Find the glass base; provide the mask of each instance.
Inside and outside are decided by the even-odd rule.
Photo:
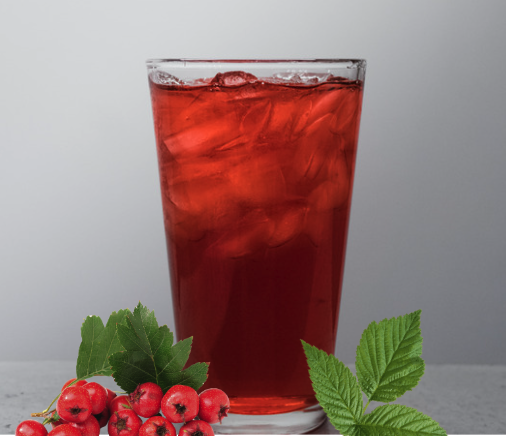
[[[308,432],[318,427],[324,423],[326,417],[325,413],[318,403],[301,410],[285,413],[265,415],[245,415],[229,413],[226,419],[224,419],[222,424],[213,425],[214,434],[266,434],[270,435],[279,434],[300,434]]]

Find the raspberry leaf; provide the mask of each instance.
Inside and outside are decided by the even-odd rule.
[[[370,413],[363,416],[359,423],[355,425],[350,435],[354,436],[446,436],[445,430],[440,427],[438,423],[422,413],[414,409],[401,405],[385,405],[375,409]]]
[[[111,314],[105,327],[100,317],[96,316],[88,316],[82,324],[81,333],[82,341],[79,348],[78,357],[76,367],[76,374],[78,379],[85,379],[93,376],[100,375],[108,376],[112,375],[111,367],[108,360],[109,356],[123,349],[118,337],[116,325],[123,321],[127,312],[126,310],[120,310]]]
[[[316,398],[326,413],[333,426],[343,434],[350,434],[354,427],[359,421],[363,412],[362,394],[356,379],[349,369],[340,361],[332,355],[329,355],[323,351],[302,341],[308,364],[310,368],[309,373],[313,388],[316,394]]]
[[[183,370],[188,359],[191,348],[192,338],[188,338],[173,345],[174,339],[173,334],[166,325],[159,327],[154,312],[143,306],[140,302],[133,312],[128,312],[123,323],[117,325],[118,337],[125,351],[119,351],[108,358],[117,384],[128,393],[132,393],[140,383],[151,382],[158,384],[165,393],[172,385],[183,384],[198,390],[207,379],[208,363],[197,363]]]
[[[356,371],[360,386],[370,401],[391,402],[416,386],[424,372],[425,365],[420,356],[422,352],[422,339],[420,327],[420,318],[421,310],[396,318],[382,320],[379,324],[372,322],[364,332],[361,338],[356,354]]]

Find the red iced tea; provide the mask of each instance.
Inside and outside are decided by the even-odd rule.
[[[194,337],[190,361],[210,362],[209,379],[205,386],[222,388],[230,397],[233,413],[266,414],[298,410],[315,403],[300,339],[330,353],[334,352],[362,95],[362,82],[331,76],[308,81],[260,80],[247,73],[233,72],[188,84],[160,84],[150,79],[176,327],[177,338]]]

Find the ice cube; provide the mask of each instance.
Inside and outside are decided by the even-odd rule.
[[[323,117],[333,114],[338,114],[346,104],[345,97],[342,92],[322,92],[314,101],[310,115],[309,114],[308,125],[309,125],[317,121]],[[330,128],[330,121],[329,126]]]
[[[227,171],[228,183],[228,191],[234,200],[248,207],[264,206],[283,201],[286,197],[286,182],[283,173],[278,164],[279,156],[274,152],[263,152],[257,148],[256,150],[252,150],[249,156],[245,156],[243,160]]]
[[[288,242],[300,234],[304,226],[304,220],[307,209],[306,205],[303,202],[298,204],[291,204],[282,206],[282,209],[275,212],[272,216],[274,223],[274,229],[268,243],[270,247],[278,247]]]
[[[171,167],[165,170],[172,177],[170,177],[173,183],[191,182],[193,180],[204,178],[215,177],[225,173],[230,166],[234,164],[230,156],[225,156],[225,152],[218,158],[215,156],[208,156],[196,157],[188,160],[182,164],[175,162],[172,163]]]
[[[311,209],[317,211],[326,211],[344,206],[348,198],[349,190],[349,182],[346,176],[335,180],[328,180],[322,183],[312,191],[308,199],[308,203]]]
[[[152,81],[157,84],[173,86],[180,86],[185,84],[184,81],[164,71],[160,70],[153,70],[150,76]]]
[[[206,226],[201,224],[208,224],[201,217],[193,215],[179,209],[172,202],[165,202],[164,206],[165,224],[167,232],[167,236],[176,242],[180,246],[186,246],[189,241],[196,241],[200,240],[205,236]]]
[[[307,84],[316,84],[328,81],[329,77],[331,77],[331,73],[319,73],[305,72],[300,74],[300,77],[303,82]]]
[[[299,74],[294,71],[290,71],[286,72],[276,73],[277,74],[273,75],[273,80],[271,80],[275,83],[296,83],[301,80],[300,79]]]
[[[257,77],[252,74],[246,72],[240,71],[230,71],[223,73],[217,73],[215,77],[212,79],[211,84],[221,86],[239,86],[254,82],[258,80]]]
[[[184,211],[196,215],[204,215],[214,213],[217,207],[226,200],[224,192],[225,185],[223,177],[217,175],[213,176],[194,178],[181,182],[176,182],[171,184],[169,193],[171,201],[179,208]]]
[[[289,138],[291,134],[294,121],[293,110],[293,102],[279,101],[275,101],[272,106],[267,124],[263,132],[263,136],[269,136],[278,140],[281,138]]]
[[[189,126],[185,129],[167,136],[164,140],[165,145],[177,161],[182,163],[187,159],[211,154],[215,150],[231,148],[244,142],[239,132],[234,129],[230,128],[231,122],[230,118],[223,118],[219,120],[214,119],[204,123],[199,124],[195,123],[193,126]]]
[[[313,104],[311,99],[306,99],[302,98],[297,104],[298,110],[294,117],[295,122],[294,123],[292,131],[294,136],[297,137],[307,125],[311,112]]]
[[[357,126],[353,127],[351,123],[358,123],[358,119],[360,103],[360,94],[354,90],[343,90],[341,98],[342,103],[335,112],[334,118],[330,125],[331,131],[335,133],[346,133],[354,135],[356,131]]]
[[[266,214],[264,210],[260,209],[255,209],[245,215],[240,219],[232,223],[225,232],[209,249],[215,251],[226,257],[236,258],[245,256],[265,249],[274,227],[274,223]]]
[[[328,114],[305,128],[301,133],[301,137],[296,143],[294,159],[290,174],[296,180],[303,178],[307,180],[313,180],[318,176],[322,168],[330,158],[329,154],[333,152],[337,145],[335,138],[328,129],[328,122],[332,119],[332,115]]]
[[[331,74],[330,73],[326,80],[327,82],[340,83],[349,83],[350,81],[344,77],[342,76],[335,76]]]
[[[270,113],[265,126],[262,130],[263,135],[277,140],[290,141],[296,140],[302,133],[302,131],[306,126],[311,113],[313,104],[311,95],[299,95],[295,101],[288,99],[278,99],[271,101]]]
[[[273,76],[274,80],[272,82],[277,83],[312,85],[324,82],[331,77],[330,73],[315,73],[304,71],[288,71],[286,72],[278,73]]]
[[[240,131],[246,135],[247,135],[250,140],[254,140],[258,135],[266,130],[266,125],[269,120],[271,112],[272,104],[270,101],[266,101],[260,100],[259,103],[253,105],[247,110],[242,119],[240,126]]]
[[[305,218],[305,231],[314,245],[318,247],[329,243],[329,234],[331,234],[334,227],[334,213],[332,210],[322,211],[315,211],[309,208]]]

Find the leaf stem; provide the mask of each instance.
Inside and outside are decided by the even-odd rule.
[[[368,407],[368,405],[369,405],[371,400],[368,400],[368,401],[364,409],[363,410],[363,414],[365,414],[365,412]]]

